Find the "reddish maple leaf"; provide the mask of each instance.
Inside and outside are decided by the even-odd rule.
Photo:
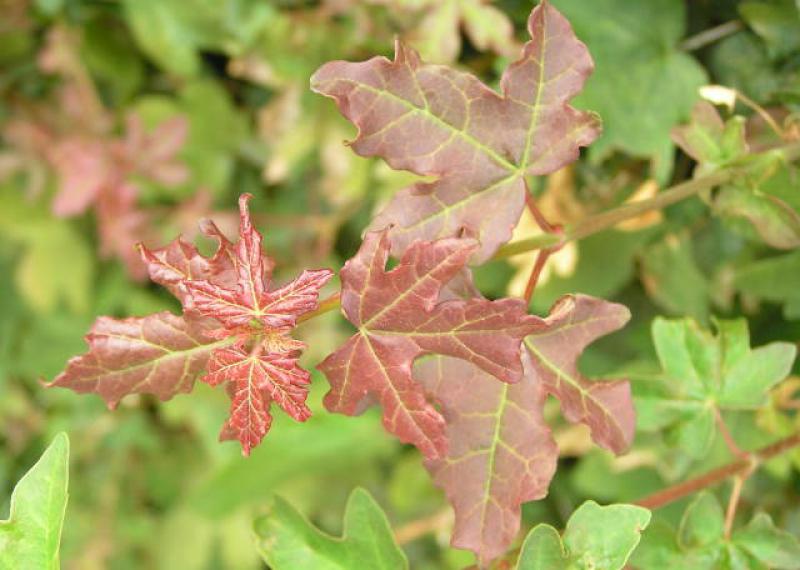
[[[426,460],[425,464],[436,484],[444,489],[456,512],[452,546],[473,550],[484,566],[504,552],[516,537],[520,526],[520,510],[522,503],[544,497],[556,468],[557,448],[542,414],[545,397],[550,393],[560,398],[565,414],[570,420],[586,423],[599,444],[618,453],[627,448],[633,435],[634,414],[628,382],[591,382],[578,373],[576,361],[587,345],[597,338],[622,326],[629,316],[626,307],[585,296],[565,296],[557,302],[547,318],[537,319],[538,327],[525,337],[522,355],[524,375],[518,384],[502,384],[467,361],[446,357],[428,357],[419,361],[414,370],[415,376],[426,392],[441,407],[446,424],[447,452],[444,457]],[[445,298],[467,298],[479,295],[470,285],[469,276],[462,273],[460,286],[443,291]]]
[[[533,10],[527,26],[532,39],[524,47],[521,58],[509,66],[501,80],[501,95],[472,75],[441,66],[422,64],[417,53],[398,41],[394,62],[380,56],[361,63],[337,61],[324,64],[312,78],[312,89],[336,100],[341,112],[359,128],[358,137],[350,144],[362,156],[382,156],[391,167],[437,178],[434,182],[417,184],[399,193],[372,223],[374,230],[394,224],[391,237],[394,252],[401,253],[415,240],[454,236],[465,230],[481,242],[472,261],[478,262],[488,259],[500,244],[507,242],[525,204],[525,176],[547,174],[578,158],[579,148],[592,142],[600,132],[598,119],[593,114],[573,109],[568,103],[580,90],[594,66],[585,45],[577,40],[567,20],[546,1]]]
[[[442,415],[428,402],[422,387],[412,378],[412,363],[418,357],[428,352],[462,358],[502,381],[513,383],[521,379],[520,347],[521,339],[536,328],[539,319],[526,314],[524,301],[512,299],[493,301],[479,299],[438,301],[440,292],[447,282],[459,273],[479,244],[470,239],[448,238],[431,242],[416,242],[409,247],[395,268],[387,272],[385,266],[390,251],[388,231],[367,233],[359,251],[341,270],[343,313],[360,330],[340,348],[324,360],[318,367],[328,378],[332,388],[325,398],[326,409],[352,415],[358,413],[373,395],[384,407],[384,426],[403,441],[414,444],[429,458],[444,456],[447,446]]]
[[[264,344],[257,344],[252,351],[247,351],[239,345],[215,350],[208,366],[208,373],[202,380],[213,386],[226,382],[232,401],[231,416],[222,428],[221,440],[236,439],[240,441],[245,455],[249,455],[251,448],[257,446],[268,431],[272,421],[269,411],[270,403],[274,402],[293,418],[299,421],[304,421],[312,415],[305,403],[310,377],[308,372],[298,366],[297,361],[302,344],[287,338],[284,345],[277,347],[278,352],[263,352]],[[290,352],[279,352],[288,348]],[[293,345],[297,350],[291,351]]]
[[[211,342],[204,332],[206,328],[202,322],[177,316],[167,312],[160,312],[146,317],[118,320],[107,317],[98,318],[86,336],[89,347],[88,353],[70,359],[64,372],[57,376],[50,385],[69,388],[79,393],[97,392],[112,410],[125,395],[138,393],[153,394],[163,400],[168,400],[176,394],[190,392],[197,377],[204,369],[212,350],[224,345],[225,341]]]
[[[289,336],[297,318],[317,308],[319,290],[333,277],[330,270],[304,271],[298,279],[274,290],[269,289],[273,263],[261,250],[262,236],[253,228],[247,206],[250,195],[240,197],[240,239],[234,245],[209,220],[201,224],[201,230],[218,241],[218,249],[210,259],[200,255],[196,248],[179,238],[162,249],[152,250],[140,245],[140,251],[153,280],[169,289],[184,305],[184,317],[179,317],[165,312],[140,319],[114,320],[102,316],[87,337],[90,348],[88,353],[71,360],[66,370],[51,383],[81,392],[98,392],[112,407],[125,395],[131,393],[152,393],[165,400],[180,392],[189,392],[197,378],[214,386],[225,383],[232,400],[231,416],[223,428],[220,439],[238,439],[246,456],[263,438],[271,425],[270,404],[275,402],[296,420],[305,421],[311,414],[305,404],[310,375],[296,364],[304,345]]]
[[[590,428],[592,437],[596,443],[616,453],[624,452],[631,444],[635,428],[635,412],[632,401],[629,382],[623,381],[591,382],[578,371],[577,361],[584,349],[597,338],[619,329],[630,319],[630,311],[622,305],[583,295],[568,295],[558,300],[551,309],[549,316],[544,319],[546,326],[526,337],[524,344],[529,352],[534,370],[546,390],[560,400],[563,413],[570,421],[583,423]]]
[[[447,427],[448,451],[444,458],[428,460],[424,464],[438,485],[444,489],[455,511],[452,546],[474,551],[483,565],[502,554],[520,531],[521,503],[544,497],[555,472],[558,455],[557,448],[541,412],[546,395],[540,380],[533,372],[529,359],[523,356],[525,375],[519,383],[511,385],[499,382],[472,364],[462,360],[448,357],[430,357],[419,361],[414,370],[415,375],[426,390],[441,406]]]

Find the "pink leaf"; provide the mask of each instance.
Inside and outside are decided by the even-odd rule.
[[[294,281],[273,290],[269,289],[273,263],[261,249],[262,238],[252,225],[247,207],[250,194],[240,198],[240,241],[231,243],[211,221],[201,223],[201,231],[218,241],[217,250],[211,258],[202,257],[194,246],[178,238],[164,248],[150,250],[139,243],[139,252],[152,279],[172,292],[182,303],[185,310],[183,319],[165,312],[140,319],[115,320],[103,317],[98,320],[88,337],[90,353],[71,360],[66,370],[49,385],[67,387],[79,392],[98,392],[112,407],[125,395],[131,393],[152,393],[165,400],[177,393],[190,391],[196,378],[207,368],[207,375],[201,378],[211,385],[225,384],[232,401],[231,416],[222,429],[221,439],[238,439],[246,456],[263,438],[271,425],[270,404],[274,401],[293,418],[303,422],[311,414],[305,404],[309,373],[298,366],[297,360],[305,345],[289,336],[297,318],[317,308],[319,291],[332,278],[332,272],[325,269],[305,271]]]
[[[244,456],[249,455],[252,448],[258,445],[268,431],[273,420],[268,410],[273,401],[295,420],[304,421],[312,415],[305,403],[310,379],[309,373],[297,365],[297,352],[281,353],[264,353],[257,348],[249,353],[239,346],[231,346],[215,351],[209,364],[208,373],[202,380],[214,386],[227,381],[232,400],[231,414],[222,431],[221,439],[236,439],[241,442]]]
[[[230,288],[209,279],[191,279],[182,281],[186,291],[184,307],[217,319],[228,329],[238,329],[244,327],[261,326],[269,328],[294,326],[298,316],[316,308],[319,290],[333,276],[329,270],[304,271],[300,277],[288,285],[272,291],[268,291],[273,263],[265,261],[261,247],[262,239],[259,233],[252,227],[247,206],[250,196],[246,194],[240,198],[240,239],[235,248],[235,256],[232,260],[237,276],[237,288]]]
[[[445,457],[424,462],[436,484],[444,489],[455,510],[455,524],[452,541],[454,547],[473,550],[483,565],[504,553],[519,532],[522,503],[544,497],[556,468],[558,452],[550,431],[542,416],[542,409],[546,395],[527,358],[523,361],[527,372],[519,383],[510,385],[498,382],[492,377],[466,361],[447,357],[432,357],[417,362],[415,375],[431,396],[441,404],[447,425],[448,451]]]
[[[457,274],[477,247],[475,241],[451,238],[430,242],[416,242],[405,252],[397,267],[387,272],[385,266],[389,251],[389,238],[386,231],[368,233],[357,255],[348,261],[341,273],[342,285],[342,307],[346,317],[360,330],[318,366],[331,383],[331,391],[325,396],[325,405],[329,410],[352,415],[359,412],[373,395],[384,407],[384,426],[403,441],[413,443],[429,458],[441,457],[447,450],[443,418],[427,400],[423,389],[413,379],[411,369],[415,359],[427,352],[463,358],[502,381],[516,383],[523,376],[519,353],[521,338],[538,326],[539,319],[526,315],[523,301],[508,299],[493,301],[479,299],[438,301],[440,292],[447,282]]]
[[[99,317],[86,337],[89,347],[89,353],[70,359],[66,369],[49,385],[69,388],[80,393],[96,392],[113,408],[127,394],[152,394],[165,401],[178,393],[190,392],[197,377],[202,373],[213,350],[233,341],[227,340],[212,342],[205,335],[201,321],[187,320],[167,312],[160,312],[146,317],[118,320],[107,317]]]
[[[584,349],[596,339],[621,328],[630,319],[630,312],[624,306],[584,295],[569,295],[558,300],[545,320],[546,327],[527,336],[524,343],[530,353],[535,374],[540,378],[545,390],[560,399],[563,412],[570,421],[583,423],[589,427],[594,441],[600,445],[618,454],[627,450],[633,439],[635,427],[635,413],[631,397],[630,388],[628,381],[591,382],[578,371],[577,361]]]
[[[577,159],[580,147],[591,143],[601,131],[595,115],[572,108],[568,103],[580,90],[594,66],[585,45],[578,41],[566,19],[546,1],[531,13],[528,27],[532,40],[525,45],[522,56],[507,69],[501,81],[502,95],[492,90],[474,76],[442,66],[423,64],[417,53],[398,41],[394,62],[381,57],[358,63],[335,61],[322,66],[312,78],[312,89],[335,100],[343,114],[358,127],[358,137],[351,143],[354,151],[363,156],[382,156],[391,167],[437,178],[432,183],[419,183],[399,193],[370,226],[375,230],[394,225],[391,235],[393,249],[400,254],[417,239],[429,240],[466,233],[480,241],[472,261],[479,262],[488,259],[501,243],[507,242],[525,204],[525,176],[548,174]]]

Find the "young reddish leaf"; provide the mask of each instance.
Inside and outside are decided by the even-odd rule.
[[[290,350],[302,348],[302,343],[288,339],[290,352],[264,352],[260,350],[263,345],[258,344],[253,351],[247,351],[237,345],[216,350],[208,366],[208,373],[202,380],[213,386],[228,381],[228,391],[232,400],[231,414],[222,431],[221,440],[235,439],[241,441],[244,455],[249,455],[251,449],[259,444],[269,429],[273,418],[268,411],[272,401],[278,404],[288,415],[299,421],[304,421],[312,415],[305,403],[310,377],[308,372],[297,365],[299,350]]]
[[[461,270],[478,245],[472,240],[450,238],[429,242],[417,242],[408,248],[394,269],[387,272],[385,268],[390,246],[387,231],[368,233],[357,255],[347,262],[341,273],[342,285],[342,308],[347,318],[360,330],[318,366],[331,383],[331,390],[324,399],[328,410],[352,415],[358,413],[374,395],[384,407],[384,426],[403,441],[413,443],[429,458],[437,458],[447,452],[443,418],[427,400],[424,391],[412,378],[412,361],[427,352],[457,357],[469,361],[504,382],[518,382],[523,374],[519,354],[521,339],[539,325],[539,319],[527,315],[523,301],[508,299],[493,301],[478,299],[437,301],[444,285]]]
[[[313,90],[335,99],[342,113],[358,127],[359,133],[351,147],[362,156],[381,156],[394,168],[438,178],[433,183],[420,183],[399,193],[373,222],[373,229],[394,225],[391,235],[393,249],[399,254],[417,239],[429,240],[456,235],[465,229],[481,243],[474,257],[476,262],[488,259],[498,246],[508,240],[525,203],[525,176],[547,174],[578,158],[579,147],[591,143],[601,131],[595,114],[574,110],[568,103],[580,90],[594,66],[586,48],[574,35],[568,22],[546,1],[532,11],[528,26],[532,39],[525,46],[521,58],[508,67],[501,80],[502,95],[493,91],[474,76],[445,67],[423,64],[415,51],[397,41],[395,61],[380,57],[361,63],[331,62],[320,68],[311,79]]]
[[[446,457],[424,462],[437,484],[444,489],[455,510],[455,524],[452,541],[453,547],[473,550],[483,565],[505,552],[520,530],[521,503],[544,497],[556,468],[558,454],[556,445],[541,413],[546,395],[537,376],[533,373],[528,355],[523,352],[524,378],[518,383],[512,385],[501,383],[469,362],[449,357],[434,357],[420,360],[415,368],[415,375],[431,396],[441,404],[447,426],[448,450]]]
[[[235,247],[222,233],[212,221],[205,220],[200,224],[201,230],[204,234],[217,240],[218,245],[217,250],[211,259],[201,256],[195,246],[186,242],[180,236],[163,248],[152,250],[139,243],[140,253],[147,267],[151,280],[165,287],[186,306],[188,293],[184,285],[189,280],[206,280],[218,286],[232,289],[237,286],[237,261]]]
[[[621,328],[630,319],[630,312],[622,305],[583,295],[569,295],[558,300],[545,320],[547,326],[527,336],[524,343],[531,355],[534,372],[541,380],[546,391],[559,398],[564,415],[571,421],[583,423],[589,427],[593,438],[596,443],[616,453],[624,452],[631,444],[635,427],[635,414],[628,381],[593,382],[585,378],[578,370],[577,361],[586,346],[598,338]]]
[[[251,224],[247,207],[250,194],[243,194],[240,199],[240,239],[235,248],[236,256],[233,261],[238,280],[235,289],[217,282],[212,279],[187,279],[182,282],[187,292],[184,303],[185,308],[218,319],[226,329],[239,329],[243,327],[264,327],[269,328],[294,326],[299,315],[313,310],[317,305],[319,289],[333,276],[329,270],[304,271],[298,278],[286,285],[272,291],[268,290],[272,264],[265,261],[262,249],[262,238]]]
[[[54,144],[50,152],[50,158],[54,168],[59,174],[60,187],[52,202],[53,213],[60,217],[70,217],[85,212],[97,198],[109,176],[109,172],[113,167],[108,164],[107,152],[102,141],[75,136]]]
[[[69,388],[79,393],[95,392],[101,396],[112,410],[126,394],[143,393],[154,394],[162,400],[168,400],[176,394],[190,392],[197,377],[203,372],[212,350],[231,343],[232,339],[213,342],[204,334],[205,328],[201,321],[179,317],[167,312],[160,312],[146,317],[117,320],[107,317],[99,317],[86,337],[90,352],[70,360],[65,370],[48,385]]]
[[[67,370],[50,385],[69,387],[79,392],[97,391],[112,407],[125,395],[131,393],[152,393],[163,399],[191,390],[195,379],[207,368],[207,374],[200,379],[212,385],[224,383],[233,401],[230,418],[223,428],[220,439],[239,439],[245,455],[263,439],[271,423],[269,406],[274,401],[296,420],[303,421],[311,415],[305,404],[309,374],[296,363],[304,344],[288,336],[298,317],[317,308],[319,291],[333,276],[330,270],[304,271],[297,279],[272,291],[268,289],[274,263],[262,253],[262,236],[253,228],[247,206],[250,195],[240,197],[240,241],[235,244],[230,242],[211,221],[201,224],[202,232],[218,241],[218,249],[211,258],[202,257],[195,247],[179,238],[164,248],[152,250],[140,245],[140,252],[152,279],[170,290],[184,305],[184,319],[165,312],[143,318],[120,321],[100,317],[88,337],[90,352],[69,362]]]

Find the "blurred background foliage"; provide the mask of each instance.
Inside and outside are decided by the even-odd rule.
[[[263,568],[252,542],[252,516],[265,511],[273,494],[282,494],[320,526],[337,533],[346,496],[355,485],[370,489],[396,528],[431,517],[441,530],[404,545],[414,568],[460,568],[473,562],[470,554],[450,549],[444,499],[423,470],[418,454],[385,435],[373,410],[356,419],[327,414],[320,404],[326,381],[315,372],[311,402],[316,415],[304,425],[278,417],[270,434],[247,460],[234,443],[217,444],[217,429],[226,415],[226,395],[202,385],[168,403],[129,396],[113,414],[96,398],[41,387],[84,347],[82,336],[97,315],[131,316],[178,307],[165,292],[147,283],[132,244],[140,240],[156,247],[179,233],[195,238],[197,219],[211,216],[228,232],[235,232],[234,204],[240,192],[254,193],[254,216],[283,279],[306,267],[339,267],[358,247],[361,231],[381,204],[413,178],[378,161],[356,157],[342,142],[355,135],[330,102],[308,91],[308,78],[323,61],[390,55],[395,35],[408,40],[430,61],[466,68],[493,84],[524,40],[529,0],[0,0],[0,461],[0,496],[4,497],[57,431],[68,431],[72,444],[71,486],[62,557],[66,568],[197,568]],[[700,86],[714,82],[735,88],[766,110],[791,137],[800,132],[800,9],[794,0],[553,0],[591,50],[598,68],[576,103],[601,114],[605,133],[576,164],[534,184],[542,211],[553,221],[567,223],[629,200],[645,198],[691,175],[693,161],[670,143],[670,130],[688,119]],[[649,393],[648,373],[659,370],[649,328],[656,315],[689,316],[708,326],[711,316],[747,316],[754,347],[772,340],[800,340],[800,252],[766,246],[741,220],[712,216],[698,197],[574,243],[551,258],[531,307],[541,314],[562,293],[583,292],[624,302],[635,315],[626,329],[590,347],[581,364],[591,374],[634,372],[634,389],[641,398]],[[560,467],[547,499],[526,505],[524,527],[546,520],[559,528],[586,497],[605,502],[628,501],[725,461],[729,455],[719,440],[698,460],[659,431],[639,433],[633,452],[617,460],[592,446],[584,429],[562,423],[553,404],[547,411],[561,448]],[[767,508],[781,528],[800,533],[800,454],[774,459],[746,488],[742,509]],[[742,446],[757,445],[797,429],[797,377],[782,385],[758,413],[732,412],[725,417]],[[521,294],[535,254],[487,264],[476,272],[478,285],[490,297]],[[310,344],[304,362],[312,367],[348,333],[336,314],[302,324],[297,333]],[[800,205],[798,173],[782,167],[769,187],[797,209]],[[762,118],[747,119],[751,147],[770,143]],[[685,502],[660,510],[658,517],[675,524]],[[535,223],[523,216],[515,237],[534,234]]]

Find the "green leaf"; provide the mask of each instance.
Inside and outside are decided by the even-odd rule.
[[[761,241],[773,247],[781,249],[792,249],[800,246],[800,214],[788,204],[777,197],[764,193],[758,184],[743,185],[738,184],[721,188],[713,203],[714,211],[719,215],[730,219],[734,222],[746,222],[746,225],[732,225],[733,229],[737,230],[744,235]]]
[[[113,25],[108,21],[100,19],[87,23],[83,31],[83,39],[80,53],[91,73],[103,81],[110,87],[116,102],[124,101],[134,94],[141,85],[144,78],[144,62],[135,50],[131,49],[131,35],[125,30],[114,26],[113,33],[109,33],[109,26]]]
[[[734,279],[734,286],[743,293],[761,299],[784,304],[784,314],[787,319],[800,319],[800,251],[751,262],[737,269]]]
[[[687,416],[683,421],[679,421],[675,427],[667,434],[667,440],[694,458],[700,458],[707,452],[714,440],[716,433],[715,416],[714,411],[710,406],[694,407],[694,412]]]
[[[596,111],[601,115],[604,125],[603,135],[590,147],[589,154],[593,160],[603,159],[614,148],[632,155],[653,159],[659,180],[664,180],[672,168],[672,146],[668,139],[670,129],[688,116],[697,97],[697,89],[707,81],[705,72],[692,57],[677,49],[677,44],[684,34],[685,4],[679,0],[649,0],[645,2],[631,2],[627,0],[554,0],[553,4],[569,18],[579,38],[586,42],[596,62],[596,70],[587,83],[585,90],[576,100],[579,105]]]
[[[725,378],[723,388],[719,398],[719,404],[725,408],[752,409],[764,405],[766,392],[789,375],[796,356],[797,348],[794,344],[782,342],[777,342],[753,350],[748,357],[741,358],[729,371]]]
[[[745,139],[744,118],[735,116],[724,122],[715,108],[705,101],[695,105],[690,123],[673,131],[672,138],[683,150],[698,162],[694,176],[702,175],[730,164],[738,164],[741,168],[734,181],[718,189],[714,194],[706,193],[702,195],[712,208],[715,214],[722,217],[735,230],[750,238],[762,241],[776,248],[791,249],[800,246],[800,213],[796,210],[800,205],[795,188],[796,173],[790,170],[779,154],[769,154],[757,158],[747,155],[748,146]]]
[[[761,103],[785,100],[789,102],[796,99],[800,78],[797,71],[788,66],[777,65],[771,61],[763,42],[754,34],[749,31],[743,31],[721,41],[711,48],[709,56],[709,69],[717,83],[734,88]]]
[[[11,498],[10,517],[0,523],[0,568],[10,570],[32,569],[54,570],[59,568],[59,547],[67,499],[69,442],[65,433],[59,433],[38,461],[17,484]]]
[[[705,101],[700,101],[695,106],[692,112],[691,121],[687,124],[673,129],[671,137],[685,152],[699,163],[698,169],[700,173],[705,173],[727,165],[740,159],[747,154],[747,145],[745,137],[745,120],[741,117],[735,116],[724,123],[715,107]]]
[[[568,556],[561,539],[560,535],[556,529],[546,524],[538,524],[527,536],[523,544],[517,568],[519,570],[559,570],[566,567]]]
[[[197,74],[200,67],[200,60],[197,50],[196,39],[191,29],[187,24],[187,10],[181,8],[181,3],[170,0],[125,0],[123,4],[128,22],[141,49],[162,68],[177,75],[190,76]]]
[[[779,58],[787,56],[800,49],[800,11],[793,0],[772,0],[768,1],[753,1],[740,4],[739,11],[745,21],[765,42],[772,58]]]
[[[755,516],[746,527],[734,533],[733,541],[737,546],[746,551],[752,556],[769,567],[778,570],[800,569],[800,542],[798,538],[785,531],[775,527],[769,515],[761,513]]]
[[[649,413],[661,413],[659,420],[645,420],[639,427],[646,430],[668,429],[667,438],[694,458],[700,458],[708,451],[715,436],[715,409],[726,410],[757,409],[765,404],[767,391],[787,377],[796,354],[796,347],[789,343],[776,342],[753,350],[749,348],[749,337],[746,320],[715,321],[717,334],[703,329],[692,319],[669,320],[659,317],[653,322],[652,331],[655,347],[664,372],[660,385],[661,391],[655,390],[636,399],[641,418]]]
[[[710,293],[709,283],[695,262],[688,235],[668,234],[666,238],[650,246],[642,252],[641,261],[642,281],[652,299],[667,312],[674,315],[689,315],[705,323],[708,317]]]
[[[27,234],[25,252],[16,270],[16,282],[21,295],[33,309],[43,312],[51,312],[62,302],[75,313],[83,313],[87,311],[92,294],[93,266],[94,256],[82,236],[78,233],[66,222],[54,220],[40,225],[40,232]]]
[[[792,570],[800,568],[800,543],[796,537],[775,527],[768,515],[759,513],[744,527],[734,532],[730,539],[725,538],[723,509],[714,495],[706,490],[696,497],[684,512],[677,534],[665,524],[656,524],[647,531],[633,558],[634,567],[645,569],[656,568],[668,568],[672,570],[761,570],[767,568],[778,570]]]
[[[682,519],[678,533],[678,544],[685,549],[708,546],[722,540],[724,536],[724,516],[721,506],[713,494],[704,491],[696,497],[686,510]]]
[[[51,312],[62,304],[75,313],[87,313],[92,294],[92,284],[94,276],[94,255],[83,236],[68,221],[55,219],[38,204],[26,200],[19,190],[10,186],[2,186],[0,190],[0,239],[9,241],[19,247],[22,252],[15,270],[14,280],[20,295],[32,309],[45,313]]]
[[[631,505],[617,505],[601,506],[593,501],[587,501],[573,513],[568,522],[562,540],[556,530],[548,525],[540,524],[530,532],[523,545],[517,570],[554,570],[572,568],[592,570],[614,570],[623,568],[639,542],[642,532],[650,522],[651,514],[647,509]]]
[[[347,570],[362,568],[391,570],[408,568],[406,557],[395,542],[387,519],[380,507],[365,490],[358,488],[351,493],[345,510],[343,534],[341,538],[331,536],[318,530],[282,498],[276,497],[272,512],[254,523],[259,550],[267,563],[275,570],[293,570],[304,568],[319,570]]]

